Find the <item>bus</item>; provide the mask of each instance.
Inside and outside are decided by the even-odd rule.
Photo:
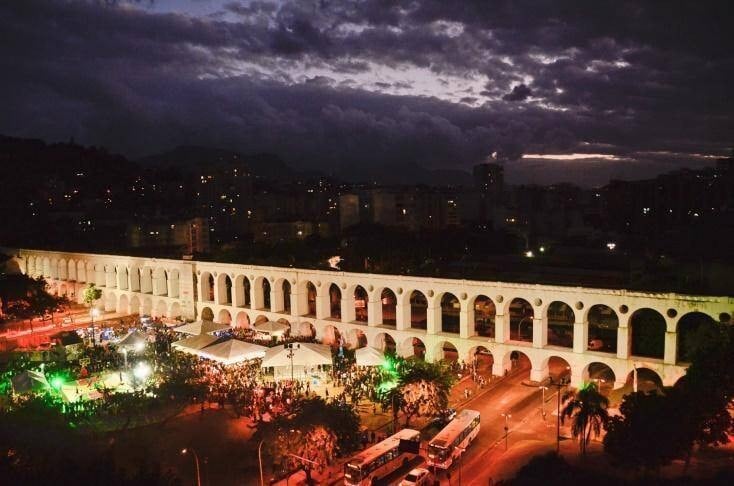
[[[416,450],[420,445],[420,433],[415,430],[406,428],[352,457],[344,466],[344,474],[345,484],[349,486],[370,485],[373,481],[386,475],[401,467],[411,458],[416,454],[399,451],[400,440],[406,440],[416,443]]]
[[[427,465],[444,469],[448,469],[455,459],[459,457],[478,434],[480,427],[480,412],[472,410],[463,410],[456,415],[454,419],[435,436],[429,443]]]

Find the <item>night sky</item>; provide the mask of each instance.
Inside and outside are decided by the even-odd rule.
[[[408,1],[242,1],[194,0],[87,2],[20,0],[0,3],[0,134],[101,145],[134,158],[184,143],[277,154],[295,167],[343,173],[356,165],[387,169],[396,164],[469,170],[472,164],[496,157],[505,160],[508,181],[546,183],[565,180],[598,185],[612,178],[639,178],[678,168],[710,165],[734,145],[734,55],[732,1],[691,1],[641,2],[609,1],[474,1],[422,0]]]

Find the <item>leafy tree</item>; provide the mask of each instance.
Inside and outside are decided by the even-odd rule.
[[[595,437],[599,436],[602,428],[607,422],[609,418],[608,412],[609,400],[599,392],[595,382],[585,383],[577,392],[566,392],[564,399],[566,403],[561,413],[563,423],[568,418],[572,418],[572,431],[573,437],[578,438],[581,455],[585,455],[587,447],[593,433]]]
[[[94,283],[88,283],[83,292],[83,299],[84,303],[85,303],[91,307],[93,303],[97,300],[101,298],[102,294],[102,290],[97,287]]]
[[[259,431],[268,445],[275,462],[281,464],[286,471],[304,468],[309,482],[312,464],[292,456],[298,456],[323,466],[330,464],[338,454],[346,454],[356,449],[359,444],[359,418],[350,406],[332,402],[327,403],[323,399],[316,397],[295,402],[292,415],[278,417],[272,422],[263,424]]]
[[[31,320],[35,317],[48,313],[52,313],[59,307],[68,304],[66,297],[55,296],[48,293],[46,281],[41,277],[35,279],[23,274],[14,274],[0,274],[0,316],[24,320],[27,319]]]
[[[655,393],[638,392],[626,395],[620,407],[621,416],[611,417],[607,424],[607,432],[603,440],[605,452],[609,454],[617,464],[632,469],[642,469],[648,472],[657,470],[662,466],[669,464],[673,459],[684,457],[690,445],[690,437],[691,423],[681,416],[680,401],[674,398],[667,389],[668,395]]]
[[[438,363],[431,363],[415,360],[399,360],[396,366],[397,372],[397,386],[386,390],[381,396],[382,402],[386,405],[392,407],[394,418],[397,419],[397,409],[401,410],[405,416],[405,423],[407,427],[414,416],[434,416],[447,407],[450,390],[455,381],[455,376],[446,364]]]

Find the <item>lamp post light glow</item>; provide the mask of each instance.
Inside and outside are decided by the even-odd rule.
[[[99,311],[96,307],[92,307],[90,311],[91,320],[90,324],[91,330],[91,335],[92,345],[96,347],[96,340],[94,328],[94,318],[99,316],[100,315]]]
[[[184,455],[188,454],[188,452],[191,452],[194,458],[196,471],[197,486],[201,486],[200,468],[199,459],[197,454],[193,448],[184,448],[181,450],[181,454]]]
[[[142,383],[144,383],[146,379],[150,376],[151,372],[151,366],[144,362],[139,362],[133,370],[133,374],[136,379]]]

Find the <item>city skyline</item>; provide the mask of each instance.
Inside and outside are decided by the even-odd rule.
[[[295,167],[342,175],[359,166],[378,171],[413,163],[429,168],[469,170],[473,164],[495,157],[506,162],[507,182],[550,183],[566,181],[595,186],[612,178],[639,179],[684,167],[701,168],[730,153],[732,136],[731,101],[727,95],[732,63],[725,37],[731,14],[725,2],[696,6],[683,3],[668,5],[664,11],[632,3],[598,3],[589,8],[543,3],[466,2],[457,7],[430,1],[388,4],[377,2],[229,2],[209,1],[27,2],[0,6],[0,16],[7,18],[0,55],[6,74],[0,96],[6,108],[0,118],[0,134],[100,145],[134,158],[186,143],[237,150],[244,153],[271,152]]]

